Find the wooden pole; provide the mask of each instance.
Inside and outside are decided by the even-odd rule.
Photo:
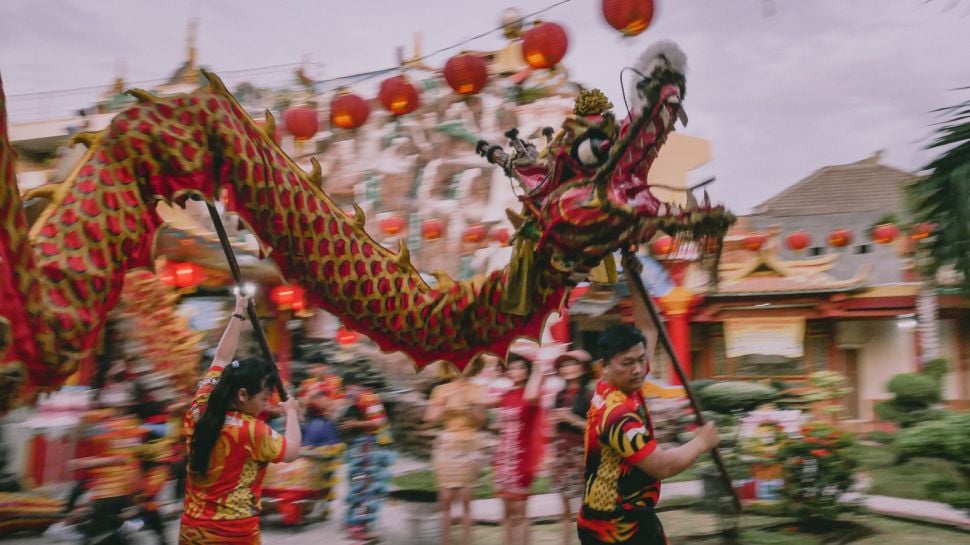
[[[640,270],[640,264],[636,255],[630,251],[624,251],[623,258],[624,273],[629,276],[635,289],[632,296],[640,298],[643,302],[656,326],[658,331],[658,339],[670,357],[675,371],[684,388],[695,416],[698,428],[706,423],[700,406],[689,382],[689,378],[684,371],[659,313],[638,271]],[[735,513],[740,513],[741,509],[740,499],[718,449],[714,448],[710,453],[713,460],[721,475],[723,483],[730,495]]]
[[[242,278],[239,266],[218,211],[212,203],[206,202],[209,214],[223,249],[232,275],[237,285],[242,289]],[[255,335],[265,358],[273,364],[279,370],[256,311],[255,302],[251,298],[248,303],[247,313],[252,324]],[[276,384],[276,389],[281,401],[286,401],[289,397],[280,379]]]

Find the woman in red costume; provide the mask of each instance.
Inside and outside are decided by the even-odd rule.
[[[526,507],[529,491],[540,462],[543,440],[540,398],[543,374],[540,364],[535,366],[531,358],[513,351],[509,355],[505,373],[514,386],[501,397],[498,403],[499,438],[493,461],[493,475],[496,494],[502,498],[505,510],[504,524],[507,545],[526,545],[529,541],[529,525],[526,516]]]
[[[268,463],[295,461],[299,454],[301,439],[296,399],[292,397],[282,404],[286,415],[285,434],[281,436],[256,417],[264,408],[279,378],[275,365],[260,358],[232,360],[245,316],[249,296],[237,295],[234,312],[221,339],[212,363],[185,417],[185,428],[189,446],[189,463],[184,506],[178,543],[185,545],[233,544],[260,545],[259,508],[263,479]]]

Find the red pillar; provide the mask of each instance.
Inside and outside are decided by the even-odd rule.
[[[692,366],[690,348],[689,323],[687,313],[670,316],[668,320],[668,326],[671,342],[681,364],[684,372],[689,379],[693,379]],[[682,384],[678,376],[675,371],[672,371],[672,384]]]
[[[667,319],[667,327],[673,349],[679,360],[685,374],[690,381],[693,377],[690,347],[689,318],[689,311],[695,295],[689,290],[678,286],[659,299],[662,308]],[[676,372],[672,368],[671,373],[671,383],[677,385],[682,384]]]

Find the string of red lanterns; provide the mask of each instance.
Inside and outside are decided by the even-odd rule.
[[[480,57],[466,53],[462,53],[448,59],[443,69],[443,76],[450,87],[457,93],[463,95],[477,94],[484,86],[488,77],[488,70],[485,61]]]
[[[382,218],[379,222],[379,227],[382,233],[388,236],[396,235],[402,232],[405,227],[405,221],[399,215],[392,215]]]
[[[339,128],[350,130],[358,128],[366,122],[370,114],[370,105],[362,98],[345,90],[338,91],[330,106],[330,120],[331,124]]]
[[[538,22],[522,35],[522,47],[523,57],[526,63],[533,68],[542,69],[552,68],[562,60],[568,48],[568,37],[564,29],[559,24],[548,22]]]
[[[792,251],[798,252],[803,250],[811,244],[812,240],[811,236],[806,231],[796,231],[789,234],[786,238],[786,246]]]
[[[296,106],[288,109],[283,112],[283,119],[286,131],[298,141],[307,140],[313,137],[319,131],[319,120],[317,110],[306,106]]]
[[[276,305],[279,310],[303,310],[306,306],[305,293],[302,287],[295,285],[278,285],[273,287],[270,292],[270,300]]]
[[[764,245],[767,239],[765,235],[758,233],[754,233],[747,236],[744,240],[744,246],[747,250],[752,251],[759,251]]]
[[[872,240],[878,244],[887,244],[893,242],[898,236],[900,232],[897,226],[891,223],[887,223],[874,226],[870,234]]]
[[[388,111],[397,116],[409,114],[417,109],[420,104],[420,98],[416,87],[409,82],[404,75],[399,75],[387,79],[382,82],[379,89],[378,98],[381,103]]]
[[[848,229],[843,228],[832,231],[828,236],[828,244],[837,248],[845,247],[851,244],[854,238],[852,231]]]
[[[463,236],[463,240],[468,243],[477,244],[484,241],[487,235],[487,230],[485,226],[481,224],[474,224],[467,227]]]
[[[422,223],[421,229],[423,240],[432,241],[440,239],[443,235],[444,231],[444,224],[442,220],[437,218],[427,218]]]
[[[158,275],[160,280],[167,285],[173,287],[180,289],[188,289],[196,287],[202,284],[205,280],[207,276],[204,268],[197,264],[189,262],[176,262],[168,261]]]

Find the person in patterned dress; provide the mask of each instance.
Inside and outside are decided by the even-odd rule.
[[[183,512],[179,535],[179,545],[260,545],[259,512],[263,479],[268,463],[295,461],[299,454],[301,441],[297,400],[292,396],[282,404],[286,416],[285,433],[281,436],[256,417],[264,408],[279,378],[275,365],[260,358],[232,360],[235,351],[250,295],[237,295],[235,309],[217,348],[213,361],[184,418],[184,426],[189,448],[189,464]]]
[[[592,380],[591,357],[589,353],[583,350],[574,350],[560,355],[555,361],[555,367],[559,377],[565,381],[565,387],[556,394],[552,421],[556,422],[556,431],[553,446],[555,458],[552,470],[552,490],[561,496],[563,503],[563,545],[570,545],[575,533],[572,520],[572,500],[583,497],[585,487],[584,472],[584,433],[586,425],[586,417],[592,395],[590,384]]]
[[[654,436],[652,422],[641,391],[644,379],[650,368],[648,356],[652,351],[654,342],[648,342],[640,330],[626,324],[616,324],[607,329],[598,339],[598,349],[603,362],[603,376],[597,384],[588,414],[585,435],[586,461],[586,490],[577,523],[580,542],[584,545],[616,544],[663,545],[667,543],[663,528],[655,513],[660,494],[660,481],[681,473],[693,464],[700,455],[716,447],[719,441],[716,429],[711,422],[699,429],[691,441],[677,448],[659,449]],[[635,306],[635,316],[640,314]]]
[[[512,388],[503,394],[498,403],[497,419],[499,435],[492,462],[494,486],[497,495],[503,500],[504,512],[505,543],[509,545],[525,545],[529,542],[530,526],[526,514],[526,506],[530,488],[539,465],[543,443],[541,401],[540,397],[543,378],[542,366],[533,363],[534,355],[527,356],[518,352],[509,352],[506,368],[506,375],[513,383]]]
[[[390,468],[394,460],[394,454],[391,448],[393,441],[386,412],[379,395],[366,387],[356,386],[346,392],[350,402],[339,423],[339,428],[347,445],[348,491],[345,521],[348,537],[358,541],[372,541],[380,538],[373,530],[377,524],[379,512],[388,494],[391,477]]]

